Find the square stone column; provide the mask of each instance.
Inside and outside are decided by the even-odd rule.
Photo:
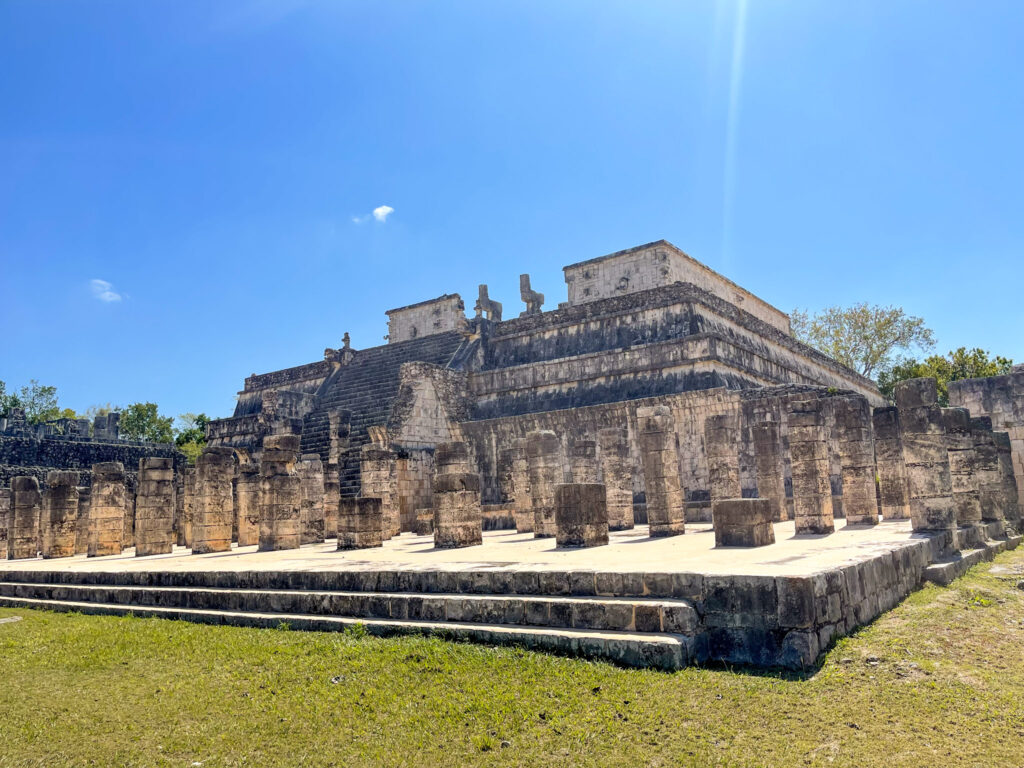
[[[953,546],[953,534],[957,523],[952,494],[952,485],[942,410],[937,403],[937,386],[934,378],[918,378],[897,383],[893,396],[900,411],[904,457],[907,470],[912,525],[915,532],[925,531],[943,534],[940,544],[940,551],[949,551]]]
[[[563,481],[561,454],[561,444],[556,434],[548,430],[531,431],[526,438],[526,446],[532,507],[534,517],[533,530],[535,538],[554,537],[557,533],[554,512],[554,488]]]
[[[797,534],[828,534],[834,532],[834,523],[830,477],[830,463],[826,432],[824,426],[823,403],[820,399],[789,402],[787,412],[793,494],[793,514]]]
[[[43,502],[38,480],[32,476],[16,476],[11,479],[10,486],[11,509],[9,518],[7,559],[16,559],[37,558],[42,547],[40,532],[43,513]]]
[[[337,550],[344,550],[381,547],[383,542],[383,517],[381,499],[366,497],[358,498],[341,498],[339,502],[337,541]]]
[[[706,418],[704,426],[705,448],[709,472],[709,489],[712,503],[718,500],[742,498],[739,464],[740,435],[736,414],[720,414]]]
[[[324,473],[324,539],[336,538],[337,534],[338,514],[340,495],[340,477],[338,464],[325,464]]]
[[[75,554],[87,554],[89,545],[90,527],[91,487],[85,486],[78,486],[78,504],[75,537]]]
[[[114,555],[121,554],[126,502],[125,471],[122,462],[105,462],[92,465],[92,489],[90,503],[90,537],[88,551],[88,557]]]
[[[416,511],[416,522],[414,532],[418,535],[423,536],[427,535],[432,536],[434,528],[434,512],[433,508],[421,508]]]
[[[965,408],[946,408],[942,410],[945,430],[952,491],[957,525],[964,527],[979,525],[982,519],[980,491],[975,470],[977,460],[969,410]]]
[[[360,469],[361,485],[360,496],[381,498],[382,512],[384,518],[384,538],[388,539],[400,533],[401,525],[399,502],[397,490],[397,456],[395,452],[383,447],[371,444],[363,446],[360,452]]]
[[[773,523],[773,509],[770,499],[726,499],[713,502],[713,522],[716,547],[757,547],[775,543]]]
[[[570,472],[574,484],[594,484],[599,482],[599,475],[597,453],[597,445],[594,440],[584,439],[579,439],[572,442],[569,451]]]
[[[260,513],[260,477],[258,467],[251,466],[240,467],[235,489],[235,512],[237,519],[237,542],[239,547],[257,545],[259,541]]]
[[[874,409],[872,417],[873,427],[876,471],[879,477],[879,493],[883,520],[910,519],[909,495],[900,429],[899,410],[895,407],[881,407]]]
[[[633,503],[633,491],[632,470],[628,432],[625,428],[612,427],[600,429],[598,433],[599,455],[605,490],[609,529],[613,531],[633,529],[635,525]]]
[[[300,444],[300,435],[272,435],[264,438],[260,467],[260,514],[259,551],[294,549],[301,547],[301,510],[302,482],[296,471],[296,462]]]
[[[467,443],[461,442],[439,443],[435,449],[435,474],[433,482],[434,514],[434,540],[436,548],[451,548],[471,546],[482,544],[482,513],[480,505],[480,475],[469,470],[472,466]]]
[[[513,450],[512,463],[512,484],[514,517],[517,533],[530,533],[534,531],[534,514],[530,483],[530,473],[525,439],[517,439]]]
[[[778,422],[765,421],[753,424],[751,430],[754,447],[756,476],[758,498],[768,501],[771,512],[771,519],[776,522],[789,519],[786,501],[784,460]]]
[[[867,399],[859,395],[832,397],[834,419],[833,432],[841,465],[842,505],[847,524],[875,525],[879,522],[878,499],[875,478],[875,463],[872,439],[872,418],[871,409]]]
[[[40,524],[42,513],[42,496],[40,492],[38,480],[32,476],[16,476],[11,479],[11,503],[10,522],[8,530],[8,559],[18,559],[35,558],[39,555],[41,547],[40,534]]]
[[[609,530],[604,485],[595,483],[557,484],[555,491],[556,547],[590,547],[607,545],[609,541]]]
[[[136,500],[136,556],[142,556],[171,553],[173,549],[174,479],[173,461],[169,458],[150,457],[140,459]]]
[[[303,454],[298,464],[298,472],[302,482],[302,494],[300,518],[302,522],[302,544],[321,543],[325,540],[324,531],[324,479],[323,464],[318,454]]]
[[[685,532],[685,516],[684,491],[680,483],[679,462],[674,420],[670,410],[667,406],[637,408],[638,433],[645,488],[649,531],[652,537],[677,535]]]
[[[194,520],[197,501],[196,493],[197,487],[197,473],[195,467],[190,467],[183,470],[183,492],[182,515],[178,532],[178,542],[179,546],[191,547]]]
[[[6,559],[8,552],[8,532],[10,525],[11,501],[11,492],[9,488],[0,488],[0,556]]]
[[[1019,493],[1012,460],[1010,435],[1006,432],[994,431],[993,438],[997,453],[997,461],[998,471],[1001,483],[1001,498],[1004,518],[1016,531],[1021,532],[1021,512]]]
[[[997,451],[990,417],[972,417],[971,422],[971,429],[975,452],[974,473],[979,492],[983,522],[1005,522],[1001,475]]]
[[[196,507],[192,535],[192,550],[194,554],[230,551],[234,516],[233,487],[236,460],[233,449],[226,446],[205,447],[197,461]]]

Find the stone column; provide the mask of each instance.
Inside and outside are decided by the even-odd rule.
[[[302,482],[302,492],[300,517],[302,525],[302,535],[301,539],[303,544],[316,543],[321,543],[325,540],[324,531],[324,475],[322,462],[318,454],[303,454],[298,464],[298,472]]]
[[[260,467],[260,503],[259,551],[292,549],[299,548],[301,541],[301,480],[297,474],[295,466],[300,443],[300,435],[273,435],[264,438]]]
[[[75,548],[75,554],[88,554],[90,531],[91,486],[78,486],[78,507],[76,517]]]
[[[677,535],[685,532],[685,498],[679,475],[679,464],[674,419],[668,406],[654,406],[637,409],[638,433],[645,489],[649,532],[652,537]]]
[[[970,420],[975,451],[975,476],[979,491],[983,522],[1004,522],[1004,517],[1001,474],[999,468],[998,453],[993,434],[990,417],[975,417]]]
[[[8,554],[8,532],[10,524],[11,502],[11,492],[9,488],[0,488],[0,554],[5,559]]]
[[[116,555],[121,553],[126,503],[125,472],[122,462],[106,462],[92,465],[92,489],[90,503],[90,534],[88,552],[88,557]]]
[[[862,395],[832,397],[834,419],[833,438],[836,442],[841,466],[842,504],[847,524],[859,524],[876,525],[878,521],[878,502],[875,478],[875,464],[872,440],[872,417],[869,403]]]
[[[505,448],[497,451],[496,466],[496,475],[498,486],[500,502],[511,506],[514,501],[514,489],[513,466],[515,454],[515,448]]]
[[[7,555],[9,559],[17,559],[36,558],[39,554],[41,547],[39,532],[42,512],[42,500],[38,480],[32,476],[16,476],[10,480],[11,502],[10,521],[8,531],[8,550]]]
[[[259,541],[260,515],[260,477],[258,468],[250,465],[240,468],[236,484],[235,509],[237,520],[237,542],[239,547],[257,545]]]
[[[534,531],[534,515],[530,482],[530,476],[525,439],[517,439],[513,455],[512,467],[513,501],[514,515],[517,533],[530,533]]]
[[[758,547],[775,543],[772,506],[770,499],[744,499],[725,499],[715,502],[713,508],[713,522],[716,547]]]
[[[471,462],[467,443],[460,442],[439,443],[435,449],[435,475],[433,483],[434,513],[434,541],[437,548],[465,547],[482,544],[482,514],[480,504],[480,476],[471,470]]]
[[[834,525],[830,476],[830,461],[821,400],[805,400],[788,403],[787,415],[793,494],[793,514],[797,534],[826,534],[834,532]]]
[[[879,493],[883,520],[910,519],[910,510],[906,468],[904,461],[899,414],[899,410],[895,407],[874,408],[872,419],[873,425],[876,470],[879,477]]]
[[[337,527],[337,549],[342,550],[381,547],[383,542],[383,518],[381,498],[359,497],[361,498],[340,498]]]
[[[632,472],[628,431],[624,428],[611,427],[600,429],[598,435],[601,467],[605,489],[609,529],[613,531],[634,529],[633,491]]]
[[[173,528],[174,500],[174,471],[172,458],[151,457],[139,459],[138,484],[136,500],[136,556],[142,556],[172,553],[174,540]]]
[[[965,408],[944,408],[943,413],[944,429],[945,429],[953,499],[957,525],[964,527],[979,525],[982,520],[980,492],[975,471],[977,460],[973,437],[969,410]]]
[[[384,522],[384,538],[387,539],[399,534],[401,529],[400,513],[396,485],[397,456],[392,450],[371,444],[362,447],[360,454],[360,466],[361,486],[360,497],[376,497],[381,499]]]
[[[74,471],[50,470],[47,475],[47,489],[43,494],[43,503],[40,528],[40,536],[42,543],[42,557],[47,558],[56,558],[69,557],[75,555],[75,543],[78,507],[78,491],[79,473]]]
[[[554,489],[562,480],[562,465],[560,455],[561,445],[555,433],[547,430],[529,432],[526,438],[526,448],[533,515],[533,530],[535,538],[552,537],[556,535],[556,527],[554,515]]]
[[[721,414],[707,417],[704,427],[705,447],[709,472],[709,488],[712,504],[718,500],[742,498],[739,467],[739,455],[740,437],[737,418],[734,414]]]
[[[336,538],[337,534],[339,501],[340,501],[340,478],[338,464],[325,464],[324,481],[324,539]]]
[[[595,441],[587,439],[574,440],[569,451],[570,470],[573,484],[594,484],[599,482],[599,477],[597,455],[597,445]]]
[[[192,535],[192,550],[194,554],[230,551],[234,513],[232,486],[235,469],[235,455],[231,448],[221,446],[205,447],[197,462],[196,504]]]
[[[993,432],[993,439],[996,446],[998,471],[1001,483],[1001,496],[1004,518],[1014,529],[1020,532],[1021,526],[1021,511],[1019,493],[1013,465],[1011,449],[1011,442],[1009,432]]]
[[[606,504],[606,493],[603,485],[596,483],[557,484],[555,491],[556,547],[590,547],[607,545],[609,541],[609,531]]]
[[[192,547],[192,537],[196,506],[197,472],[195,468],[190,467],[183,470],[183,496],[181,524],[178,533],[178,545],[188,547]]]
[[[786,501],[784,460],[778,422],[765,422],[754,423],[751,428],[754,447],[757,490],[759,498],[768,501],[772,521],[778,522],[789,519]]]
[[[952,549],[956,520],[952,495],[952,486],[942,410],[937,403],[937,388],[935,379],[919,378],[902,381],[895,386],[894,397],[900,412],[904,458],[907,469],[912,526],[914,531],[941,532],[940,551]]]

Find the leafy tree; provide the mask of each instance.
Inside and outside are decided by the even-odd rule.
[[[934,377],[937,381],[939,403],[944,406],[948,405],[948,382],[970,378],[982,378],[1009,373],[1013,364],[1012,360],[998,356],[990,357],[988,351],[979,348],[969,349],[961,347],[944,356],[932,355],[921,361],[907,359],[880,373],[878,381],[880,392],[891,401],[895,386],[898,382],[913,378]]]
[[[61,412],[57,404],[57,398],[56,387],[41,385],[36,379],[31,379],[28,385],[22,387],[17,397],[19,403],[25,410],[26,421],[37,424],[60,417]]]
[[[160,443],[170,443],[174,441],[173,426],[174,417],[164,417],[159,414],[157,405],[153,403],[135,403],[130,405],[121,412],[120,423],[120,433],[122,437],[129,439]]]
[[[8,395],[6,391],[6,383],[0,380],[0,417],[7,416],[11,407],[20,407],[20,401],[15,393]]]
[[[205,414],[185,413],[179,415],[178,420],[181,426],[176,430],[175,442],[179,449],[187,456],[189,463],[194,465],[206,444],[206,425],[211,421]]]
[[[877,373],[892,367],[899,352],[913,349],[930,350],[935,344],[932,331],[925,326],[923,319],[906,314],[902,308],[859,303],[849,307],[831,306],[814,315],[796,308],[791,315],[792,335],[866,377],[871,377]]]

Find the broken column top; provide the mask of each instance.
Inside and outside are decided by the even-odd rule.
[[[935,405],[938,401],[937,382],[934,377],[910,379],[897,383],[894,389],[894,399],[898,408],[911,408]]]
[[[92,465],[92,472],[94,480],[98,479],[114,481],[123,481],[125,474],[124,465],[120,462],[103,462]]]
[[[78,471],[64,470],[51,470],[47,473],[46,480],[47,486],[51,487],[64,486],[78,486],[80,479],[80,474]]]
[[[300,435],[288,434],[282,434],[278,435],[269,435],[263,438],[263,448],[273,450],[284,451],[288,451],[296,453],[300,450],[301,440]]]
[[[450,466],[454,465],[465,464],[469,462],[469,445],[465,442],[448,442],[437,444],[435,448],[435,464],[438,466]]]
[[[17,476],[10,479],[10,491],[15,492],[34,491],[38,490],[39,486],[38,480],[33,476]]]
[[[954,408],[942,408],[942,415],[943,424],[947,432],[951,434],[958,434],[962,435],[970,433],[972,424],[969,410],[966,408],[952,407]]]
[[[233,464],[235,461],[235,453],[232,448],[224,446],[214,446],[204,448],[198,459],[198,463],[206,465],[222,465]]]
[[[140,460],[140,470],[168,470],[173,468],[173,459],[166,457],[145,457]]]

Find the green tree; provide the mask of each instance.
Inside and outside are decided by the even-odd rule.
[[[157,405],[153,403],[134,403],[121,411],[120,424],[120,435],[127,439],[159,443],[170,443],[174,441],[173,426],[174,417],[164,417],[159,414]]]
[[[1013,365],[1013,360],[998,356],[990,357],[989,352],[980,348],[969,349],[961,347],[944,356],[932,355],[921,361],[907,359],[900,362],[880,374],[878,379],[879,389],[884,396],[891,400],[895,386],[898,382],[913,378],[935,377],[937,381],[939,403],[944,406],[948,405],[948,382],[971,378],[984,378],[1009,373]]]
[[[861,303],[849,307],[831,306],[812,316],[805,310],[795,309],[790,316],[793,336],[866,377],[870,377],[893,366],[899,353],[918,348],[923,351],[930,350],[935,344],[932,331],[925,326],[923,319],[906,314],[902,308],[892,306],[886,307]]]
[[[185,413],[178,416],[179,425],[175,435],[175,442],[178,447],[187,457],[190,464],[194,465],[206,444],[206,425],[211,421],[205,414]]]
[[[25,409],[26,420],[31,423],[36,424],[59,417],[61,413],[57,403],[57,394],[56,387],[41,385],[36,379],[31,379],[28,385],[22,387],[17,398],[21,407]]]
[[[20,407],[20,402],[16,394],[13,393],[8,395],[6,391],[6,383],[0,380],[0,417],[7,416],[11,407]]]

